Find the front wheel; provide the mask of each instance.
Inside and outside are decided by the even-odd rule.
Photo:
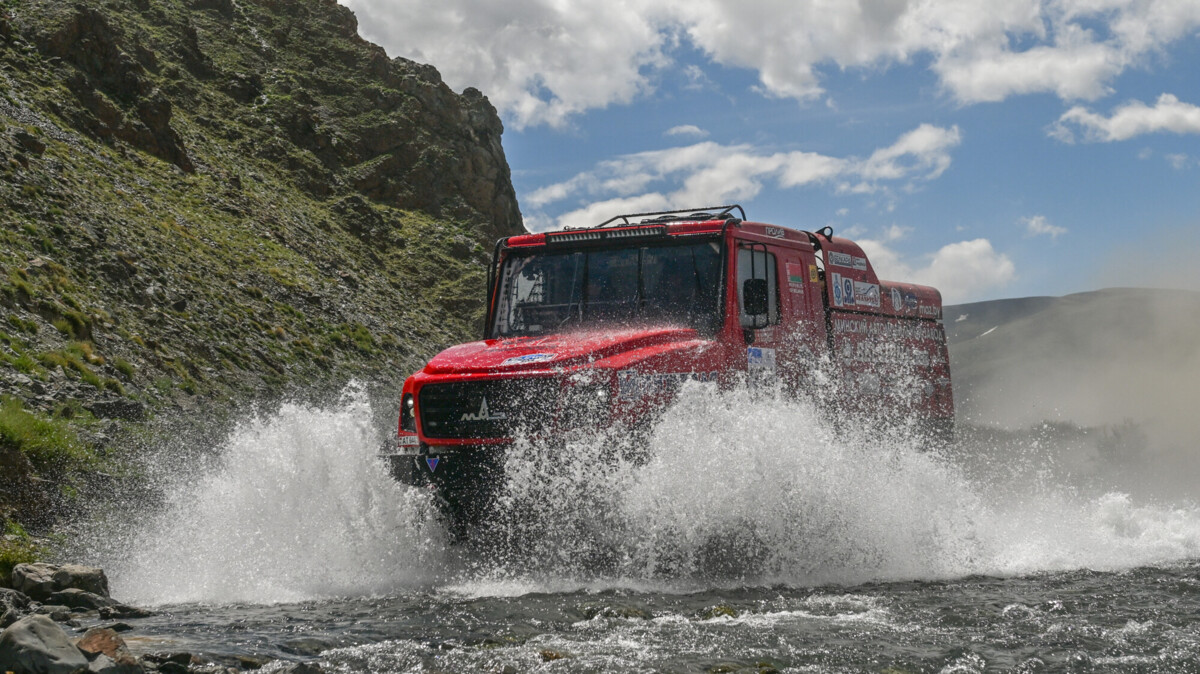
[[[468,539],[477,531],[487,528],[494,521],[496,497],[503,484],[503,451],[495,447],[473,447],[444,453],[388,455],[392,477],[400,483],[433,491],[439,510],[446,522],[449,531],[456,542]]]

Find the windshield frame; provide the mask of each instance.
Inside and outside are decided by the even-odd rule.
[[[581,254],[586,255],[604,252],[638,251],[637,316],[641,314],[645,300],[643,284],[644,263],[641,258],[641,250],[687,247],[705,244],[717,244],[717,258],[714,281],[716,285],[713,300],[711,325],[700,327],[693,325],[685,326],[695,330],[702,339],[714,339],[724,329],[727,318],[726,308],[728,265],[728,248],[723,231],[719,233],[673,237],[641,242],[628,241],[607,245],[586,244],[567,246],[563,245],[551,246],[544,245],[510,248],[498,246],[489,280],[489,300],[484,339],[502,339],[560,334],[580,325],[599,326],[607,323],[603,320],[580,322],[571,318],[560,327],[536,333],[501,334],[500,329],[506,302],[502,294],[507,288],[505,276],[514,260],[536,256]],[[581,306],[588,302],[581,297]]]

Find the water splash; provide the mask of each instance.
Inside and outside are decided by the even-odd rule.
[[[179,475],[165,488],[168,498],[164,508],[123,544],[126,553],[106,563],[117,596],[142,603],[211,602],[286,602],[311,598],[384,592],[428,582],[440,563],[441,531],[432,520],[426,496],[394,484],[375,455],[379,442],[365,392],[352,387],[333,410],[286,403],[270,418],[256,418],[243,423],[225,441],[216,464],[196,475]]]
[[[845,584],[876,580],[953,578],[973,574],[1008,575],[1083,568],[1112,570],[1200,557],[1200,510],[1190,505],[1140,504],[1121,492],[1085,496],[1065,485],[1023,479],[982,485],[971,479],[956,459],[973,450],[963,445],[945,453],[924,451],[919,439],[903,434],[836,430],[822,407],[749,391],[717,392],[712,385],[693,383],[683,390],[675,405],[662,417],[643,448],[650,458],[645,463],[621,458],[640,451],[632,437],[618,433],[603,433],[555,444],[520,441],[510,450],[503,504],[510,517],[502,530],[507,548],[480,566],[482,584],[502,588],[511,577],[564,578],[687,590],[719,584]]]
[[[923,452],[906,437],[835,432],[826,415],[808,403],[741,391],[719,393],[710,385],[691,383],[645,439],[615,431],[546,444],[523,439],[508,450],[499,544],[485,554],[449,548],[426,494],[393,483],[374,454],[378,443],[365,393],[352,389],[341,404],[327,410],[287,404],[271,417],[248,420],[224,441],[218,464],[197,474],[178,477],[166,504],[112,559],[100,560],[109,570],[117,595],[134,602],[279,602],[437,587],[474,596],[606,587],[675,591],[726,585],[857,583],[872,580],[953,578],[973,574],[1007,575],[1082,568],[1110,570],[1200,557],[1200,512],[1193,506],[1145,504],[1117,492],[1088,497],[1051,483],[980,484],[947,455]]]

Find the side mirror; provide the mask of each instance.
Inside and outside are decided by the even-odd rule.
[[[756,319],[754,322],[757,326],[757,317],[768,315],[768,284],[765,278],[752,278],[744,281],[742,295],[744,313]]]

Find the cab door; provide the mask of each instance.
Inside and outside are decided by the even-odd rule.
[[[782,315],[779,281],[778,251],[763,243],[739,240],[736,244],[736,282],[738,321],[746,345],[745,366],[750,382],[754,384],[772,382],[778,378],[778,354],[782,333],[779,327]]]
[[[776,358],[779,376],[789,392],[796,393],[812,386],[824,353],[827,349],[827,332],[823,300],[823,292],[815,253],[810,247],[781,247],[777,252],[777,262],[779,269],[780,308],[782,315],[776,330],[778,349]]]

